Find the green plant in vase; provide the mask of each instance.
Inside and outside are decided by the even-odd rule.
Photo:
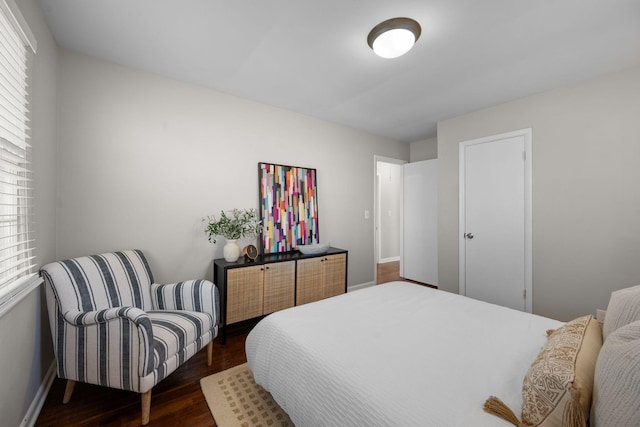
[[[225,259],[230,262],[236,261],[240,254],[240,249],[237,243],[238,239],[249,236],[257,236],[262,232],[263,226],[262,222],[258,219],[257,214],[255,209],[234,209],[229,211],[222,210],[218,218],[214,215],[209,216],[205,221],[208,221],[205,231],[210,242],[216,243],[219,236],[226,238],[227,242],[223,250]]]

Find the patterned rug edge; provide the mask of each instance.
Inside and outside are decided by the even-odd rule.
[[[218,427],[247,427],[270,426],[288,427],[294,425],[286,413],[280,408],[267,391],[254,382],[253,376],[247,364],[245,363],[206,377],[200,380],[201,389],[214,419]]]

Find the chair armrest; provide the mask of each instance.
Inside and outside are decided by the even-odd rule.
[[[133,359],[137,360],[138,371],[140,376],[148,375],[154,369],[153,336],[152,322],[146,312],[136,307],[117,307],[107,309],[85,312],[70,310],[64,313],[63,319],[73,327],[80,327],[95,331],[88,333],[93,336],[102,326],[114,321],[118,321],[124,323],[116,330],[128,336],[137,336],[137,340],[133,341],[128,339],[121,340],[120,346],[129,348],[126,352]],[[110,340],[118,340],[113,331]]]
[[[117,307],[113,308],[84,312],[76,310],[72,310],[65,312],[63,316],[65,320],[75,326],[90,326],[108,322],[109,321],[118,318],[127,318],[137,325],[144,324],[144,319],[149,320],[148,315],[141,309],[133,307]]]
[[[214,317],[214,324],[218,324],[220,320],[219,311],[219,295],[217,287],[211,281],[198,279],[171,284],[151,284],[151,293],[152,305],[154,310],[185,310],[208,313]]]

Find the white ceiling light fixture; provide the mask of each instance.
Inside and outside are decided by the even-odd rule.
[[[418,22],[412,19],[404,17],[397,17],[381,22],[372,29],[368,36],[367,41],[369,45],[378,56],[385,58],[395,58],[403,55],[409,51],[418,39],[421,33],[421,28]]]

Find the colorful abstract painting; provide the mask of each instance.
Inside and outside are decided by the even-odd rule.
[[[316,169],[289,166],[266,163],[259,163],[260,209],[260,215],[264,225],[261,242],[263,254],[294,251],[297,245],[319,243]]]

